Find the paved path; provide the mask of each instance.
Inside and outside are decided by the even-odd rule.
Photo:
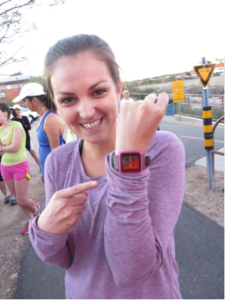
[[[184,299],[224,299],[224,229],[184,203],[178,223],[175,230],[176,250],[177,261],[180,269],[180,275],[179,279],[182,295]],[[65,297],[64,288],[64,271],[49,267],[39,260],[31,246],[27,251],[22,262],[21,269],[18,280],[17,297],[21,299],[57,299]],[[187,130],[186,134],[192,136],[197,132],[202,135],[201,126],[190,129],[185,127],[185,124],[178,124],[178,127],[171,123],[171,118],[169,121],[164,119],[160,126],[162,130],[170,130],[178,135],[184,135],[183,130]],[[192,164],[195,160],[205,156],[205,151],[201,152],[200,146],[195,147],[194,139],[183,138],[188,140],[188,144],[183,140],[186,150],[187,157],[186,160],[186,165]],[[222,147],[220,142],[217,149]],[[203,144],[202,139],[197,142]],[[219,134],[218,139],[223,138]]]
[[[180,271],[179,279],[183,299],[224,299],[224,243],[224,229],[186,204],[184,204],[182,210],[175,232],[176,248],[176,256]],[[31,246],[27,251],[22,262],[21,271],[18,280],[17,299],[60,299],[65,297],[64,290],[64,271],[48,266],[38,258]]]

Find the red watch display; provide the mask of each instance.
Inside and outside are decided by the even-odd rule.
[[[150,164],[150,157],[151,156],[140,153],[142,152],[120,152],[119,155],[113,155],[113,163],[114,169],[119,170],[120,173],[138,173],[147,168]]]

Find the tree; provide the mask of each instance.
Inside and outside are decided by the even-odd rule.
[[[216,58],[216,62],[217,61],[220,63],[224,63],[225,58],[218,58],[220,59]]]
[[[7,47],[8,45],[12,46],[15,41],[19,39],[23,36],[27,34],[30,30],[34,30],[36,27],[34,23],[27,23],[24,17],[24,15],[28,10],[33,8],[37,5],[42,5],[40,0],[1,0],[0,7],[0,49],[1,47],[0,56],[0,68],[7,65],[7,64],[22,61],[26,58],[22,57],[16,60],[15,55],[24,47],[22,46],[13,50],[11,53],[7,50],[3,51],[2,48]],[[48,0],[47,3],[48,6],[53,6],[57,5],[61,3],[65,3],[66,0]]]

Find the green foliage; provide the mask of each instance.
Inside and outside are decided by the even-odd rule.
[[[212,118],[217,120],[218,119],[224,115],[224,113],[221,107],[212,107]]]
[[[28,82],[28,83],[31,82],[35,82],[41,84],[43,86],[45,86],[45,81],[43,76],[38,76],[36,77],[32,77]]]
[[[216,61],[220,62],[218,63],[223,63],[225,59],[225,58],[218,58],[220,59],[216,58]]]
[[[196,108],[197,107],[193,108],[192,107],[191,105],[188,109],[188,105],[186,105],[180,102],[181,114],[188,115],[196,116],[197,117],[202,118],[202,107]],[[219,119],[220,117],[224,115],[224,114],[221,107],[218,107],[212,106],[212,119],[215,120]],[[176,103],[176,108],[175,110],[177,114],[178,112],[178,108]]]

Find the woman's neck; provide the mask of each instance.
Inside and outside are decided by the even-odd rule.
[[[2,124],[5,129],[9,128],[11,125],[11,120],[5,120]]]
[[[41,118],[43,116],[44,112],[48,110],[49,109],[45,106],[39,106],[41,107],[37,107],[36,111],[39,115]]]
[[[104,160],[106,155],[111,152],[115,150],[116,135],[116,131],[114,130],[113,130],[110,135],[105,141],[95,144],[88,143],[87,141],[84,141],[82,152],[82,155],[89,155],[90,157],[90,152],[93,159],[102,160]]]

